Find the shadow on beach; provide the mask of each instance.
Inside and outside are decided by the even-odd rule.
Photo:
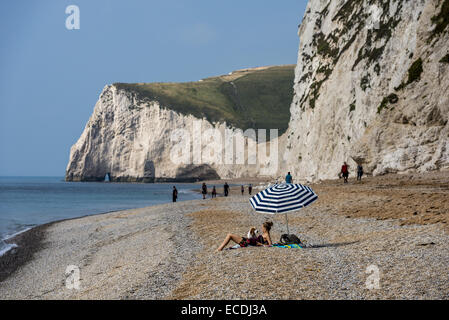
[[[354,244],[359,242],[361,241],[354,241],[352,242],[331,243],[325,244],[310,245],[306,244],[305,247],[305,249],[312,249],[330,247],[339,247]]]

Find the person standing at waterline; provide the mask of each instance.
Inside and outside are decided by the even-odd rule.
[[[288,172],[287,176],[285,178],[286,183],[289,184],[293,183],[293,179],[290,172]]]
[[[206,199],[207,191],[207,187],[205,183],[203,183],[202,188],[203,199]]]
[[[227,182],[225,182],[224,187],[224,193],[225,197],[227,197],[229,192],[229,184],[228,186]]]
[[[173,186],[173,190],[172,197],[173,202],[176,202],[177,201],[178,193],[178,192],[175,186]]]

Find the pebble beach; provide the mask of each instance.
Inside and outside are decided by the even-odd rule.
[[[90,216],[53,223],[32,229],[19,237],[18,246],[0,259],[4,274],[0,281],[0,299],[449,299],[449,234],[447,228],[448,174],[409,175],[369,178],[358,184],[353,180],[345,187],[339,180],[312,185],[320,198],[314,204],[288,216],[290,232],[298,235],[305,244],[305,249],[291,249],[272,247],[252,247],[214,252],[229,232],[244,236],[252,225],[258,228],[269,218],[274,224],[270,234],[275,243],[286,231],[284,215],[270,216],[254,212],[248,201],[249,194],[241,195],[238,187],[232,190],[230,197],[180,202]],[[80,273],[79,288],[67,288],[67,266],[76,266]],[[429,205],[430,211],[422,207],[423,201],[413,193],[437,195]],[[389,205],[397,208],[396,195],[400,198],[410,195],[411,200],[404,203],[400,210],[389,209]],[[35,244],[26,255],[23,247],[31,241]],[[356,199],[364,192],[369,199]],[[334,200],[350,198],[352,202]]]

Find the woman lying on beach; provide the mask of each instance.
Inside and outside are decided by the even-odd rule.
[[[270,234],[270,230],[274,222],[268,221],[262,224],[262,234],[257,237],[250,237],[246,238],[233,234],[228,234],[227,236],[221,245],[217,250],[217,252],[222,250],[231,240],[238,244],[242,247],[253,246],[257,246],[272,245]]]

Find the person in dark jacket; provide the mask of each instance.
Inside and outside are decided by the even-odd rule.
[[[244,187],[242,184],[241,189],[241,193],[243,197],[244,194]]]
[[[224,187],[224,193],[225,197],[227,197],[229,193],[229,184],[228,186],[227,182],[225,182]]]
[[[360,163],[357,167],[357,180],[360,181],[362,180],[363,172],[364,174],[363,170],[363,167]]]
[[[202,184],[202,189],[203,199],[206,199],[207,191],[207,187],[205,183]]]
[[[178,193],[178,192],[175,186],[173,186],[173,193],[172,191],[173,202],[176,202],[177,201]]]
[[[252,184],[250,184],[248,188],[249,195],[253,194],[252,193]]]
[[[216,193],[216,188],[217,187],[213,186],[212,193],[211,192],[212,198],[216,198],[217,192]]]

